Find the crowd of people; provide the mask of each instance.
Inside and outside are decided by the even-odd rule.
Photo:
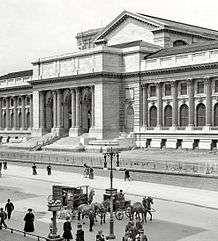
[[[143,225],[139,219],[136,219],[136,220],[135,224],[134,221],[129,221],[125,228],[125,233],[123,238],[122,241],[148,241],[147,237],[144,233]]]

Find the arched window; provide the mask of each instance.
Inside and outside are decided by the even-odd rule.
[[[157,126],[157,110],[156,106],[153,106],[151,107],[149,113],[150,111],[150,122],[149,120],[150,127],[154,127]]]
[[[205,126],[206,120],[205,122],[206,109],[205,105],[202,103],[201,103],[197,106],[196,110],[197,120],[197,126]]]
[[[19,112],[18,117],[18,128],[21,128],[22,124],[22,116],[21,112]]]
[[[214,110],[214,126],[218,126],[218,102],[216,105],[215,103]]]
[[[30,112],[27,112],[26,117],[26,122],[27,128],[30,128]]]
[[[172,107],[169,105],[167,105],[164,110],[164,126],[168,127],[171,126],[172,126]]]
[[[6,99],[3,99],[3,107],[6,107]]]
[[[182,40],[177,40],[173,42],[173,47],[181,46],[186,45],[188,44],[184,41]]]
[[[5,129],[6,127],[6,113],[3,114],[2,123],[2,128]]]
[[[180,126],[188,126],[189,119],[188,112],[189,114],[189,109],[187,105],[186,104],[182,104],[184,105],[181,105],[180,110]]]

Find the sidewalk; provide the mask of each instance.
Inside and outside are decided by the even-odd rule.
[[[118,189],[122,189],[126,194],[142,196],[151,196],[154,198],[172,201],[186,203],[190,204],[209,208],[218,209],[218,192],[191,188],[183,188],[183,187],[167,185],[151,183],[137,181],[125,182],[121,179],[114,178],[114,182],[113,186]],[[105,177],[95,176],[95,180],[91,180],[83,177],[81,174],[75,173],[57,171],[53,171],[51,176],[47,176],[45,169],[38,169],[38,175],[33,177],[31,167],[26,167],[13,165],[9,165],[6,175],[10,175],[20,177],[24,177],[28,178],[41,180],[46,181],[51,181],[55,183],[59,183],[63,185],[72,186],[88,185],[96,189],[104,190],[106,188],[110,185],[109,181],[109,177]],[[109,175],[109,171],[104,171],[108,172]]]
[[[8,230],[3,230],[5,229],[1,230],[0,231],[0,240],[3,241],[34,241],[38,240],[36,238],[34,239],[30,237],[24,237],[23,235],[16,233],[12,233]]]

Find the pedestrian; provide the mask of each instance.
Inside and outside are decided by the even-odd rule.
[[[104,234],[103,236],[103,231],[101,230],[99,230],[96,236],[96,241],[105,241]]]
[[[64,230],[63,237],[65,240],[66,241],[71,241],[69,240],[73,239],[73,237],[71,231],[72,229],[70,221],[69,222],[70,218],[68,217],[67,217],[65,222],[63,226],[63,232]]]
[[[52,236],[53,232],[53,218],[51,218],[51,222],[49,224],[49,228],[50,234],[49,232],[49,237]]]
[[[1,178],[2,166],[2,162],[0,162],[0,176]]]
[[[128,169],[125,169],[124,176],[124,181],[126,181],[126,180],[130,181],[130,174]]]
[[[34,232],[34,221],[35,217],[33,213],[32,214],[32,209],[30,208],[29,207],[28,212],[25,216],[24,219],[25,223],[24,230],[26,232]]]
[[[94,213],[92,212],[90,212],[89,217],[90,222],[89,231],[92,232],[93,231],[94,219]]]
[[[76,241],[84,241],[84,231],[82,230],[82,226],[79,222],[77,226]]]
[[[37,175],[37,168],[35,164],[35,162],[32,167],[33,173],[33,175]]]
[[[3,224],[6,229],[7,227],[7,226],[5,222],[6,218],[7,218],[7,214],[6,213],[3,209],[4,208],[0,208],[0,229],[2,229],[2,226]]]
[[[91,167],[90,166],[89,173],[89,179],[94,179],[94,169]]]
[[[7,216],[8,220],[10,220],[12,211],[14,210],[14,206],[12,202],[11,202],[9,198],[5,206],[5,211],[7,212]]]
[[[3,165],[4,170],[7,170],[7,161],[5,161],[4,160]]]
[[[47,167],[47,175],[51,175],[51,166],[50,163]]]

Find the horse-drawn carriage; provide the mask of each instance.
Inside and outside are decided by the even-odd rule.
[[[115,216],[118,220],[122,220],[124,217],[124,213],[129,219],[130,215],[131,200],[130,202],[130,200],[120,199],[119,198],[117,193],[116,192],[113,196],[113,210],[115,214]],[[103,201],[110,200],[110,194],[107,194],[107,193],[103,195]]]
[[[52,191],[53,193],[52,197],[54,201],[59,200],[60,200],[62,204],[62,207],[59,213],[59,218],[64,219],[68,216],[74,216],[77,211],[78,207],[83,204],[88,204],[93,200],[91,200],[94,194],[92,190],[90,192],[89,188],[90,187],[86,185],[84,186],[73,187],[57,185],[53,185]]]

